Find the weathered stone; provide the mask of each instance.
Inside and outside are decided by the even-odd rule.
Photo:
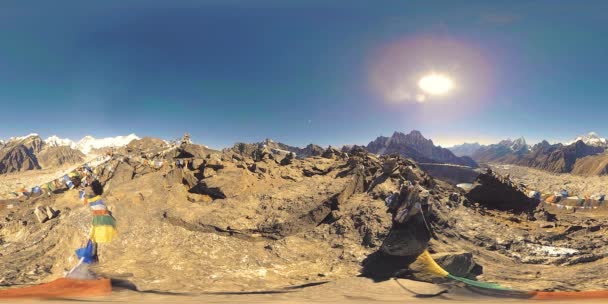
[[[217,171],[210,167],[205,167],[203,171],[203,176],[204,178],[208,178],[216,175],[217,173]]]
[[[193,173],[189,172],[182,172],[182,180],[183,184],[184,184],[190,188],[195,186],[198,182],[198,180]]]
[[[525,193],[521,191],[506,179],[492,173],[485,173],[479,175],[472,188],[466,195],[467,198],[488,208],[500,210],[519,212],[530,212],[538,206],[539,202],[533,198],[529,198]]]
[[[280,165],[282,166],[286,166],[292,164],[294,159],[295,159],[295,154],[293,153],[289,153],[280,161]]]
[[[224,165],[220,159],[212,156],[211,158],[206,160],[205,165],[206,168],[211,168],[215,170],[219,170],[225,167],[224,166]]]
[[[193,159],[191,163],[192,168],[190,169],[195,170],[200,170],[203,165],[205,161],[204,159],[196,158],[198,159]]]
[[[181,184],[183,179],[183,170],[180,168],[175,168],[171,170],[165,175],[165,180],[167,184],[172,185],[177,184]]]
[[[43,223],[47,221],[48,220],[48,216],[46,212],[42,207],[39,206],[34,209],[34,213],[39,223]]]
[[[456,253],[438,253],[432,255],[433,259],[444,269],[451,274],[456,276],[463,277],[469,277],[476,264],[473,258],[473,254],[469,252],[458,252]]]
[[[46,213],[49,220],[54,218],[58,216],[59,212],[58,211],[53,209],[52,207],[48,206],[47,206],[45,210]]]

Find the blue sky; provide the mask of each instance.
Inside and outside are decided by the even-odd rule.
[[[227,147],[238,141],[252,142],[270,138],[294,145],[366,143],[377,136],[416,129],[443,146],[465,141],[495,142],[503,138],[524,136],[529,142],[566,140],[591,130],[607,136],[608,92],[605,75],[608,68],[608,1],[381,1],[294,1],[188,1],[60,1],[5,1],[0,2],[0,139],[35,132],[45,137],[53,134],[76,139],[88,134],[98,137],[130,134],[174,139],[188,130],[197,142],[214,147]],[[415,89],[417,77],[431,71],[447,73],[458,89],[442,97],[429,97],[422,103],[403,100],[396,102],[387,100],[386,78],[399,74],[397,85]],[[418,47],[426,42],[433,49],[430,53]],[[384,81],[380,88],[374,80],[379,77]]]

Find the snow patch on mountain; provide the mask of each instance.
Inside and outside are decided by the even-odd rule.
[[[17,137],[10,137],[8,141],[10,142],[19,141],[26,139],[30,137],[35,137],[40,135],[36,133],[31,133],[25,136]]]
[[[580,140],[584,142],[585,144],[593,146],[599,146],[604,147],[608,146],[608,142],[606,138],[600,137],[597,133],[593,132],[589,132],[588,134],[584,135],[577,136],[574,140],[567,144],[571,144],[575,143]]]
[[[512,151],[520,151],[527,152],[529,149],[529,147],[523,137],[521,137],[513,141],[510,147]]]
[[[90,153],[91,150],[96,149],[112,147],[120,147],[125,146],[131,142],[131,141],[141,139],[134,134],[131,134],[126,136],[120,136],[97,139],[91,136],[84,136],[81,140],[77,142],[75,148],[86,154]]]
[[[61,138],[55,135],[45,138],[44,143],[47,145],[52,147],[63,146],[68,146],[74,149],[76,148],[76,143],[73,141],[67,138]]]

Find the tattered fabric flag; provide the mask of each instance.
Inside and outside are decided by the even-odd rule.
[[[32,188],[31,191],[33,194],[37,194],[41,192],[41,190],[40,186],[36,186]]]
[[[97,245],[90,240],[88,240],[87,245],[84,247],[77,249],[75,252],[79,259],[82,259],[83,264],[84,263],[91,264],[97,262],[96,247]]]
[[[74,187],[73,183],[68,175],[64,175],[64,177],[63,177],[67,187],[70,189],[72,189]]]

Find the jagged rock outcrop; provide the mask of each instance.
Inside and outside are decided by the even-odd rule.
[[[145,137],[140,139],[134,139],[124,147],[119,150],[121,152],[126,155],[143,156],[151,158],[160,156],[160,153],[164,152],[169,148],[169,144],[163,140],[158,138],[149,137]]]
[[[312,144],[307,145],[305,148],[294,147],[267,139],[263,142],[257,143],[236,143],[231,149],[232,151],[248,157],[257,158],[265,151],[265,153],[277,155],[284,157],[290,153],[294,153],[297,158],[303,158],[315,156],[321,156],[325,150],[320,146]],[[255,155],[257,152],[258,156]]]
[[[478,203],[486,208],[509,211],[531,213],[538,206],[539,201],[527,196],[522,189],[518,189],[514,183],[508,178],[489,171],[485,173],[480,174],[475,181],[472,188],[466,193],[466,197],[470,200]]]
[[[178,149],[174,150],[174,155],[171,157],[178,158],[197,158],[201,159],[204,158],[211,153],[220,153],[217,151],[207,148],[204,146],[196,144],[184,144],[186,145],[181,145]]]

